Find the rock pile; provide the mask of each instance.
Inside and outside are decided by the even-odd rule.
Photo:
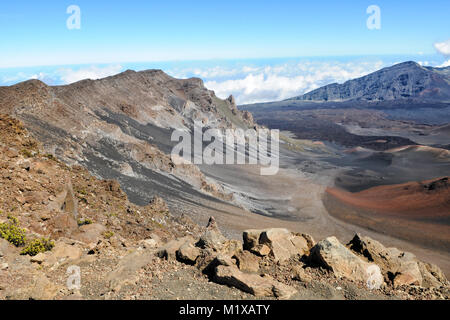
[[[208,225],[198,240],[188,237],[172,240],[157,250],[157,254],[160,258],[177,259],[181,262],[196,266],[210,277],[211,281],[236,288],[259,297],[272,297],[286,299],[295,295],[297,291],[294,287],[275,279],[269,274],[261,271],[264,264],[284,265],[289,269],[293,279],[307,283],[311,281],[311,276],[306,270],[312,268],[324,269],[338,279],[343,279],[364,285],[368,290],[384,288],[397,288],[403,285],[412,285],[427,288],[438,288],[448,286],[448,282],[441,270],[437,266],[418,261],[413,254],[393,248],[386,248],[375,240],[357,234],[347,246],[341,244],[335,236],[321,240],[316,244],[310,235],[293,233],[286,229],[274,228],[259,230],[247,230],[243,232],[243,242],[226,239],[220,231],[214,218],[210,218]]]

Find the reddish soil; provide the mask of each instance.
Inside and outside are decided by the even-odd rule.
[[[420,182],[410,182],[402,184],[374,187],[360,192],[354,193],[347,192],[336,188],[328,188],[327,193],[333,196],[346,204],[363,209],[375,211],[381,214],[391,214],[399,217],[419,219],[450,218],[450,180],[448,176],[443,178]]]
[[[448,176],[443,178],[420,182],[412,182],[401,184],[375,187],[356,193],[352,193],[334,188],[328,188],[325,194],[324,203],[329,213],[337,218],[356,225],[401,239],[407,240],[425,247],[431,247],[447,253],[450,248],[450,182]]]

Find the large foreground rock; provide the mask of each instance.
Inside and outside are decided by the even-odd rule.
[[[289,259],[293,256],[298,255],[302,256],[308,253],[311,247],[310,241],[302,235],[293,233],[286,229],[280,228],[270,228],[272,229],[257,230],[253,229],[244,231],[243,235],[244,249],[252,252],[257,255],[264,256],[268,254],[271,255],[276,262],[283,262]]]
[[[336,237],[329,237],[319,242],[311,251],[310,257],[312,262],[330,270],[338,277],[343,277],[355,281],[361,281],[367,283],[369,280],[369,277],[378,276],[373,273],[372,269],[377,267],[365,261],[356,255],[350,250],[340,243]],[[377,279],[370,279],[380,284],[384,282],[380,273]]]
[[[214,280],[218,283],[232,286],[259,297],[275,297],[283,299],[288,299],[297,292],[295,289],[275,280],[269,276],[261,276],[257,274],[248,273],[244,273],[234,266],[228,266],[220,265],[216,267],[215,277]]]
[[[201,253],[199,249],[192,244],[194,243],[186,242],[180,246],[180,248],[176,251],[177,259],[183,262],[190,264],[195,264],[197,259],[200,255]]]
[[[237,252],[233,257],[236,261],[238,267],[241,271],[254,272],[258,272],[259,268],[259,260],[262,258],[259,258],[255,255],[248,251],[244,251],[240,250],[242,251]]]
[[[379,242],[368,237],[363,237],[357,234],[349,243],[350,248],[354,251],[380,266],[386,281],[392,282],[395,287],[403,285],[416,285],[428,287],[439,287],[446,284],[447,280],[444,274],[437,266],[420,262],[412,253],[400,251],[396,248],[386,248]]]

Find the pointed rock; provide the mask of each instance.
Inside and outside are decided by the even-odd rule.
[[[51,211],[59,211],[66,212],[72,215],[75,220],[77,219],[78,215],[78,201],[75,196],[71,182],[70,182],[65,185],[63,190],[58,194],[57,194],[55,199],[48,204],[48,209]]]
[[[214,217],[210,217],[206,230],[202,235],[196,245],[202,248],[211,248],[219,252],[227,241],[227,240],[222,234],[218,226]]]

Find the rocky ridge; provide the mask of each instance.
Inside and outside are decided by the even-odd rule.
[[[174,79],[160,70],[150,70],[139,72],[128,70],[117,75],[99,80],[85,80],[65,86],[48,86],[39,80],[31,80],[8,87],[0,87],[0,111],[20,119],[34,137],[41,141],[46,152],[71,165],[78,164],[87,168],[91,173],[100,178],[118,180],[133,202],[143,204],[156,195],[168,197],[190,188],[227,201],[232,200],[232,195],[226,193],[220,185],[205,177],[196,165],[188,163],[176,164],[170,156],[172,148],[177,142],[170,142],[173,129],[193,133],[194,121],[200,121],[207,128],[246,128],[255,126],[251,114],[247,112],[239,111],[232,96],[224,100],[217,98],[213,92],[205,88],[201,79]],[[154,190],[148,195],[140,186],[147,183],[146,189]]]
[[[342,84],[331,84],[312,91],[301,96],[290,99],[288,100],[325,101],[348,101],[352,100],[365,101],[388,101],[409,99],[426,100],[438,100],[442,101],[450,99],[450,79],[448,75],[449,68],[441,68],[423,67],[413,61],[408,61],[383,69],[360,78],[348,81]]]

